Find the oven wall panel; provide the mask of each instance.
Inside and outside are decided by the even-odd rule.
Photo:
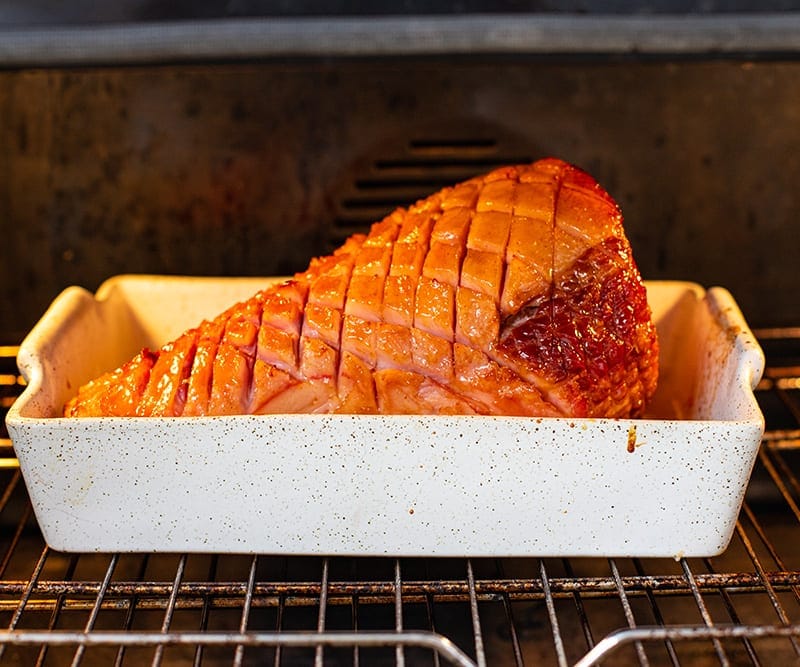
[[[20,339],[60,289],[74,283],[93,289],[105,278],[125,271],[230,276],[283,274],[303,268],[310,256],[328,250],[343,203],[383,161],[414,157],[414,146],[436,144],[436,140],[483,139],[488,161],[558,155],[590,170],[621,204],[640,267],[647,278],[676,278],[729,287],[753,326],[796,323],[799,315],[796,268],[800,161],[800,65],[791,62],[578,60],[487,58],[447,59],[305,60],[151,67],[0,71],[0,337],[8,342]],[[391,208],[392,201],[377,196],[374,209]]]

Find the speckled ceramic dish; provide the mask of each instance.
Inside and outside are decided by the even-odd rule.
[[[134,355],[143,345],[155,346],[261,288],[265,280],[120,276],[107,281],[95,295],[74,287],[60,295],[21,346],[18,363],[29,385],[7,415],[7,424],[43,535],[53,549],[68,551],[145,551],[297,554],[529,556],[710,556],[727,548],[763,431],[763,419],[752,392],[763,371],[763,355],[728,291],[675,282],[648,282],[648,293],[658,325],[661,344],[661,382],[648,419],[602,420],[457,417],[287,415],[186,418],[59,418],[61,407],[79,384]]]

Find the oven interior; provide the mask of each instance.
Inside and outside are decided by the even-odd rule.
[[[500,17],[474,5],[374,26],[389,46],[334,41],[335,35],[357,35],[380,8],[352,6],[319,49],[313,41],[320,10],[311,3],[297,15],[244,5],[233,24],[213,11],[184,23],[143,8],[144,38],[126,13],[81,23],[82,17],[21,13],[5,18],[0,30],[6,64],[0,72],[0,175],[0,417],[25,386],[15,366],[16,347],[56,294],[71,283],[92,289],[115,274],[286,275],[393,209],[449,184],[499,165],[556,154],[590,170],[620,203],[641,272],[647,279],[680,279],[729,288],[766,351],[767,369],[756,393],[768,427],[730,548],[711,559],[433,559],[280,557],[201,554],[63,554],[47,549],[38,530],[7,432],[0,432],[0,655],[3,664],[294,664],[631,665],[790,664],[800,657],[800,308],[797,297],[796,174],[800,172],[800,48],[780,26],[794,26],[795,15],[777,3],[768,16],[746,6],[681,7],[653,4],[642,13],[621,2],[609,13],[566,4],[520,14],[507,2]],[[170,32],[211,35],[212,52],[179,48]],[[54,47],[31,52],[19,35]],[[659,28],[685,39],[658,41]],[[245,49],[229,41],[240,30]],[[502,28],[513,46],[501,49]]]

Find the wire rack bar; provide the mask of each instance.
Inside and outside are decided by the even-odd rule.
[[[90,614],[84,629],[84,633],[91,633],[94,628],[102,607],[102,601],[106,590],[110,581],[119,558],[118,554],[114,554],[111,559]],[[72,661],[72,667],[78,667],[82,660],[85,650],[85,645],[78,645]]]
[[[629,628],[636,628],[636,623],[632,609],[624,587],[622,583],[618,568],[614,559],[609,559],[609,563],[620,600],[625,616]],[[640,642],[633,642],[639,662],[644,667],[649,667],[649,661],[645,652],[644,648]]]
[[[475,649],[477,657],[477,663],[479,667],[486,667],[486,661],[480,617],[478,606],[478,600],[476,592],[472,561],[468,559],[466,562],[466,572],[469,591],[470,612],[472,624]]]
[[[395,602],[394,600],[395,618],[395,631],[399,633],[403,631],[402,583],[400,559],[395,559],[394,564]],[[396,658],[396,663],[398,667],[405,667],[405,654],[401,645],[397,645],[395,654]]]
[[[178,592],[184,574],[186,562],[186,555],[182,555],[178,563],[174,580],[165,610],[164,618],[161,627],[161,632],[165,634],[168,632],[176,609]],[[152,660],[152,667],[158,667],[161,663],[163,658],[164,644],[158,644]]]
[[[506,595],[510,601],[545,600],[548,594],[554,599],[572,598],[577,594],[586,599],[615,597],[619,594],[613,578],[603,576],[593,580],[585,577],[547,579],[548,592],[541,581],[510,581],[496,580],[475,582],[475,596],[480,602],[501,601]],[[767,571],[761,576],[756,573],[694,573],[694,582],[698,590],[715,592],[721,588],[735,593],[763,593],[766,581],[775,591],[795,591],[800,584],[800,571]],[[240,607],[247,590],[247,582],[182,582],[178,588],[176,608],[194,608],[208,603],[209,608]],[[151,609],[163,607],[174,588],[168,582],[150,581],[115,581],[110,583],[103,602],[103,608],[130,608],[133,602]],[[319,582],[261,582],[255,582],[251,604],[256,607],[317,605],[320,588]],[[45,580],[37,582],[31,593],[30,608],[51,609],[57,596],[73,596],[63,604],[73,609],[87,609],[85,597],[96,594],[100,584],[95,581]],[[353,596],[362,604],[379,604],[394,603],[394,585],[383,582],[349,582],[329,582],[327,597],[327,605],[351,605]],[[621,584],[628,597],[683,595],[693,590],[684,578],[671,575],[620,576]],[[429,598],[445,602],[469,602],[469,583],[448,581],[447,592],[441,592],[441,582],[408,581],[401,583],[404,603],[423,603]],[[21,580],[7,580],[0,584],[0,596],[16,597],[26,590],[29,582]],[[13,600],[1,599],[0,612],[16,605]]]
[[[436,621],[434,611],[434,600],[432,595],[428,594],[424,596],[424,599],[426,619],[428,623],[428,626],[431,632],[437,633]],[[434,667],[439,667],[439,654],[435,653],[433,656],[433,663]]]
[[[649,608],[658,625],[665,625],[664,617],[659,607],[655,596],[653,592],[648,590],[645,594],[649,604]],[[665,640],[664,645],[672,665],[679,665],[679,660],[673,644],[670,640]],[[636,570],[639,575],[644,575],[644,568],[640,559],[633,559],[633,563]]]
[[[27,584],[19,601],[14,610],[9,626],[9,630],[13,630],[19,622],[26,604],[30,598],[32,591],[41,572],[48,553],[48,548],[45,548],[42,553],[34,568],[33,575]],[[3,656],[6,645],[0,641],[0,659]]]
[[[695,579],[686,559],[681,559],[681,566],[692,591],[693,596],[702,618],[703,622],[707,628],[714,628],[714,622],[704,601],[700,590],[697,586]],[[722,666],[727,667],[730,665],[730,661],[721,643],[717,637],[711,636],[715,652]]]
[[[328,601],[328,596],[329,558],[324,558],[322,564],[322,574],[319,599],[319,609],[317,625],[317,634],[321,634],[325,632],[326,617]],[[323,663],[323,647],[321,644],[316,646],[315,663],[315,667],[322,667]]]
[[[718,593],[723,603],[724,607],[732,622],[738,624],[742,624],[730,594],[725,588],[719,588]],[[758,667],[760,663],[752,643],[748,637],[743,637],[742,642],[745,649],[750,660],[754,666]],[[710,572],[714,572],[714,567],[710,559],[705,558],[703,561]],[[667,640],[668,649],[672,649],[670,655],[674,655],[674,648],[672,642]],[[677,665],[677,655],[673,660]],[[659,625],[665,625],[661,621]]]
[[[764,590],[778,618],[783,625],[790,626],[790,621],[787,613],[780,601],[774,588],[770,582],[760,558],[758,556],[748,534],[743,529],[740,520],[735,527],[740,539],[755,567],[759,577],[763,581]],[[768,546],[769,550],[775,559],[779,561],[779,556],[775,551],[774,546],[767,540],[764,532],[757,520],[745,503],[743,510],[755,528],[759,536],[763,536],[762,542]],[[793,635],[790,639],[796,654],[800,655],[800,647]],[[796,594],[796,589],[793,589]]]
[[[750,626],[746,625],[716,626],[672,626],[668,627],[658,626],[623,629],[609,634],[581,659],[573,667],[588,667],[598,664],[621,646],[635,642],[648,642],[669,640],[682,641],[716,640],[738,638],[758,639],[772,637],[800,637],[800,625],[790,626]]]
[[[595,644],[594,636],[591,628],[585,608],[581,591],[575,590],[571,594],[580,623],[581,629],[587,646],[590,650]],[[574,579],[574,572],[571,562],[566,558],[561,560],[565,573],[569,578]]]
[[[285,599],[282,594],[279,598],[279,602],[277,610],[276,627],[276,633],[282,633],[283,629],[283,620],[286,607],[285,603]],[[282,652],[282,646],[278,644],[275,648],[275,663],[276,667],[281,664],[280,663]]]
[[[299,647],[348,647],[355,645],[366,647],[381,647],[398,645],[423,647],[434,651],[454,665],[465,667],[476,667],[475,663],[447,638],[424,631],[409,631],[400,633],[363,631],[359,632],[302,632],[286,631],[278,633],[264,632],[239,633],[139,631],[135,632],[105,631],[84,632],[76,631],[13,630],[0,632],[0,643],[7,645],[35,645],[46,643],[52,646],[107,646],[146,647],[195,645],[236,647],[240,645],[249,647],[268,646]]]
[[[48,624],[48,630],[53,631],[56,627],[64,603],[65,595],[59,596],[50,616]],[[43,644],[37,656],[36,666],[38,667],[44,664],[47,655],[48,645]],[[67,571],[67,575],[71,577],[73,575],[78,562],[78,557],[74,554],[69,560]]]
[[[254,555],[252,560],[248,577],[247,588],[242,609],[241,619],[239,627],[239,633],[244,634],[247,630],[248,623],[250,612],[252,605],[253,589],[255,585],[256,572],[257,570],[258,556]],[[233,663],[235,667],[240,667],[243,663],[245,647],[240,644],[236,646],[236,651]]]
[[[553,637],[554,646],[559,667],[564,667],[568,664],[563,640],[561,631],[548,576],[543,559],[539,562],[540,574],[544,597]]]
[[[521,667],[524,663],[523,653],[521,648],[519,635],[517,631],[516,623],[513,609],[510,598],[507,594],[503,593],[501,597],[503,605],[503,610],[509,632],[509,640],[511,643],[514,659],[514,663],[517,667]],[[497,573],[502,576],[504,569],[502,560],[496,560]]]

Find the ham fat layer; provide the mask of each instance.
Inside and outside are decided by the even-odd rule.
[[[480,414],[491,415],[626,417],[641,415],[655,388],[658,369],[658,345],[644,287],[623,230],[621,212],[609,195],[585,172],[554,158],[527,165],[506,167],[443,190],[374,224],[367,235],[354,235],[330,256],[315,258],[306,271],[252,296],[155,351],[145,350],[121,367],[87,383],[65,407],[64,416],[185,416],[278,413]]]

